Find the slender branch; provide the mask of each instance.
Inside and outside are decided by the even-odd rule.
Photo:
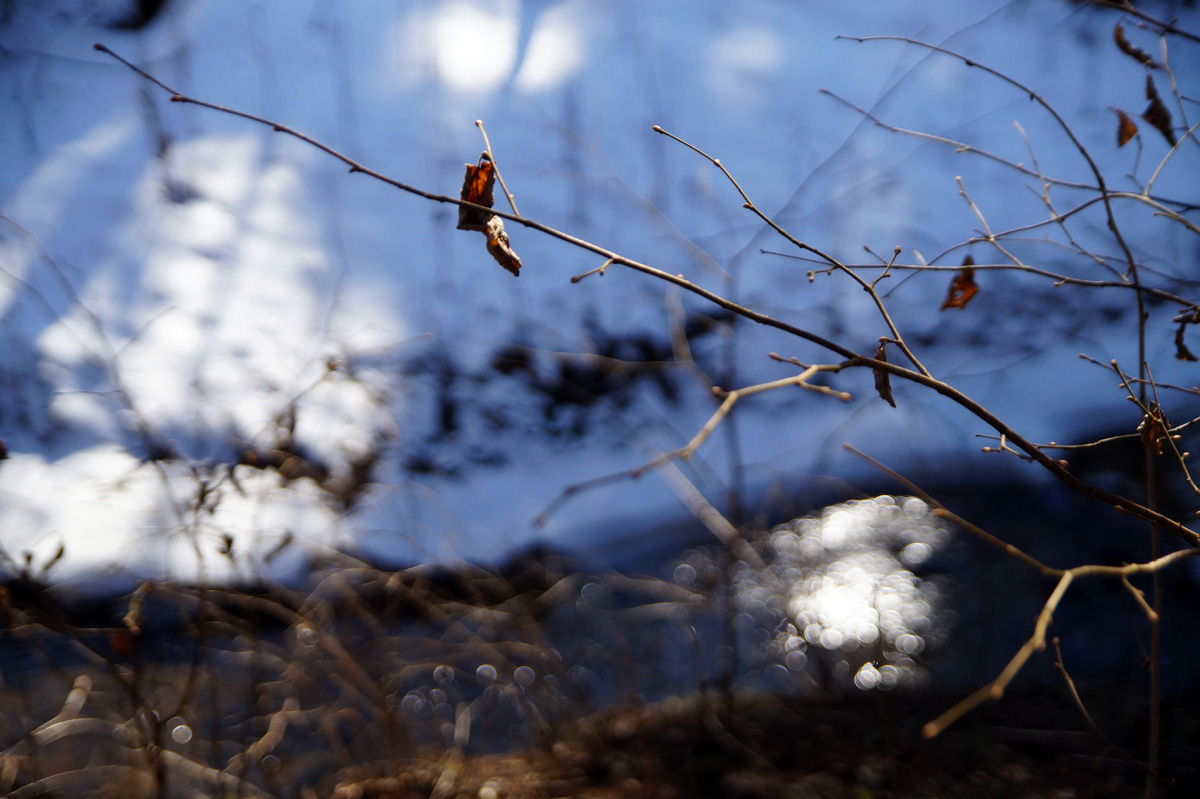
[[[603,276],[610,265],[614,262],[612,258],[610,258],[605,261],[600,266],[583,273],[573,276],[570,280],[571,283],[577,283],[589,276],[597,273]]]
[[[950,510],[946,506],[903,475],[849,444],[843,444],[844,448],[902,484],[909,491],[934,508],[934,515],[952,522],[1007,554],[1023,562],[1046,576],[1057,577],[1062,575],[1063,571],[1048,566],[1009,543],[991,534]]]
[[[1194,301],[1166,290],[1143,285],[1136,285],[1125,280],[1100,280],[1080,278],[1053,272],[1039,267],[1021,263],[995,263],[991,264],[976,264],[971,267],[977,271],[1009,271],[1024,272],[1053,280],[1056,286],[1073,285],[1088,288],[1118,288],[1137,291],[1150,296],[1190,308],[1195,305]],[[899,271],[956,273],[962,270],[962,265],[915,263],[885,263],[881,264],[844,264],[849,269],[891,269]],[[790,259],[816,261],[792,254],[760,248],[761,253]],[[961,247],[976,243],[982,239],[972,239],[940,254],[938,258]],[[1004,237],[1004,233],[996,233],[997,238]],[[1042,225],[1052,223],[1045,221],[1037,224]]]
[[[992,232],[983,214],[967,192],[964,181],[961,177],[956,177],[955,181],[959,187],[960,193],[981,224],[984,235],[983,240],[993,245],[1000,253],[1011,261],[1014,266],[1024,269],[1027,265],[1003,246]]]
[[[1149,196],[1150,190],[1159,177],[1169,161],[1186,139],[1191,138],[1200,127],[1200,123],[1196,123],[1187,130],[1184,135],[1176,141],[1162,159],[1141,193],[1144,196]]]
[[[1038,615],[1033,632],[1007,665],[995,679],[952,707],[922,728],[922,736],[926,738],[935,737],[956,721],[986,701],[999,699],[1007,687],[1032,655],[1045,648],[1045,636],[1055,611],[1074,579],[1087,576],[1106,576],[1122,578],[1135,574],[1156,573],[1180,560],[1200,554],[1200,550],[1190,549],[1176,551],[1148,562],[1117,566],[1085,565],[1063,571],[1058,583]]]
[[[808,244],[797,239],[756,206],[729,171],[719,160],[682,138],[665,130],[658,125],[654,125],[653,130],[672,139],[690,149],[709,161],[721,171],[735,188],[744,200],[743,207],[751,211],[767,224],[777,233],[799,249],[810,252],[851,277],[872,297],[878,311],[890,330],[897,345],[920,373],[927,377],[931,377],[930,373],[908,347],[877,292],[874,287],[874,283],[869,283],[834,257]]]
[[[811,384],[807,381],[820,372],[836,372],[846,367],[843,363],[836,365],[813,365],[806,368],[801,374],[790,377],[742,388],[725,393],[714,387],[712,392],[717,395],[724,393],[724,398],[722,403],[696,435],[683,448],[662,454],[633,472],[632,477],[637,478],[647,471],[675,459],[688,460],[708,438],[741,398],[763,392],[791,386],[796,386],[833,397],[843,401],[848,401],[852,398],[850,394],[836,391],[825,386]]]
[[[674,463],[665,463],[666,468],[659,473],[664,481],[697,519],[740,560],[757,569],[764,569],[766,565],[762,559],[727,518],[716,509]]]
[[[1030,177],[1044,178],[1048,182],[1056,186],[1098,192],[1102,189],[1098,185],[1045,176],[1021,163],[1010,160],[963,142],[929,133],[900,127],[887,123],[871,112],[859,106],[828,89],[820,89],[819,93],[827,96],[865,117],[875,125],[890,132],[921,139],[953,147],[956,153],[974,154],[993,161]],[[1152,195],[1144,198],[1166,205],[1173,205],[1183,209],[1195,208],[1195,204]],[[1123,196],[1127,194],[1122,192],[1109,192],[1112,197]],[[1143,197],[1139,194],[1132,197]],[[1096,197],[1093,202],[1100,200]]]
[[[1187,31],[1180,29],[1172,23],[1157,19],[1141,11],[1129,2],[1116,2],[1112,0],[1083,0],[1095,6],[1107,9],[1116,10],[1138,19],[1167,33],[1195,42],[1200,43],[1200,37]]]
[[[1063,677],[1069,692],[1076,706],[1085,722],[1093,732],[1105,745],[1142,769],[1147,770],[1146,765],[1114,742],[1104,733],[1088,711],[1081,698],[1072,679],[1065,666],[1059,642],[1059,637],[1054,637],[1051,642],[1054,648],[1056,657],[1056,665]]]
[[[1051,184],[1046,178],[1042,170],[1032,142],[1019,122],[1014,120],[1014,125],[1020,134],[1025,143],[1031,159],[1038,174],[1042,189],[1040,196],[1050,215],[1050,221],[1056,224],[1071,245],[1078,251],[1085,254],[1101,267],[1113,273],[1116,278],[1121,279],[1121,275],[1116,269],[1109,265],[1103,257],[1087,249],[1077,242],[1066,223],[1068,218],[1058,213],[1051,198]]]
[[[635,270],[680,287],[722,308],[753,322],[774,328],[817,345],[848,360],[841,368],[855,366],[869,368],[928,387],[967,410],[1025,452],[1057,478],[1075,490],[1104,502],[1145,521],[1154,523],[1195,547],[1200,547],[1200,535],[1178,522],[1134,501],[1087,483],[1072,474],[984,407],[957,389],[922,372],[860,354],[820,335],[733,302],[680,276],[623,256],[592,243],[530,219],[467,202],[460,199],[422,190],[391,178],[365,166],[332,148],[302,133],[264,118],[183,96],[119,56],[101,43],[94,48],[110,55],[172,94],[172,101],[191,103],[259,123],[308,143],[350,166],[350,171],[365,174],[403,191],[429,200],[484,211],[532,229]],[[781,232],[789,241],[831,262],[837,261]]]
[[[1139,284],[1138,267],[1133,255],[1118,226],[1104,177],[1091,155],[1058,112],[1037,92],[1013,78],[997,70],[951,50],[909,37],[897,36],[876,36],[872,37],[838,37],[860,42],[897,41],[931,50],[959,60],[969,67],[977,68],[1020,90],[1041,106],[1055,121],[1087,163],[1096,181],[1104,206],[1108,227],[1121,250],[1128,268],[1128,274],[1132,283]],[[1139,376],[1144,377],[1144,367],[1146,362],[1145,321],[1144,299],[1142,293],[1135,293],[1138,317],[1138,346]]]
[[[486,151],[496,172],[497,178],[514,214],[520,215],[514,200],[513,196],[507,187],[492,150],[489,138],[483,124],[482,120],[476,120],[475,123],[481,133],[484,140]]]

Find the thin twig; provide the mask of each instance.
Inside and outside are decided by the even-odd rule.
[[[1181,560],[1200,554],[1200,550],[1190,549],[1177,551],[1145,563],[1130,564],[1122,566],[1084,565],[1063,571],[1058,583],[1037,617],[1033,633],[1007,665],[995,679],[958,703],[922,728],[922,736],[926,738],[935,737],[960,718],[986,701],[998,699],[1003,695],[1004,691],[1034,652],[1044,650],[1046,633],[1054,613],[1072,582],[1079,577],[1094,576],[1127,577],[1132,574],[1155,573]]]
[[[1046,576],[1059,577],[1064,572],[1046,565],[1016,547],[989,533],[950,510],[946,506],[903,475],[849,444],[843,444],[843,448],[857,456],[902,484],[909,492],[918,497],[934,509],[934,515],[952,522],[1007,554],[1018,559]]]
[[[497,178],[514,214],[520,216],[512,194],[507,188],[491,146],[489,138],[483,124],[482,120],[476,120],[475,123],[479,129],[484,140],[486,151],[496,172]]]
[[[923,48],[957,59],[969,67],[977,68],[1018,89],[1039,105],[1052,117],[1086,162],[1096,181],[1103,202],[1108,227],[1123,254],[1128,269],[1127,273],[1131,282],[1140,286],[1137,263],[1117,223],[1106,182],[1101,171],[1089,152],[1055,108],[1037,92],[1022,83],[1000,71],[951,50],[906,36],[875,36],[871,37],[841,37],[862,43],[878,41],[897,41]],[[1146,345],[1145,340],[1145,312],[1142,292],[1137,292],[1135,296],[1137,305],[1138,323],[1138,360],[1141,370],[1138,375],[1144,377]]]
[[[634,471],[633,476],[638,477],[642,474],[674,459],[688,460],[703,444],[740,399],[760,393],[790,386],[796,386],[812,391],[834,397],[843,401],[849,401],[852,397],[848,392],[840,392],[825,386],[815,385],[807,382],[819,372],[836,372],[846,367],[844,364],[810,365],[799,375],[733,390],[726,393],[716,388],[712,389],[714,394],[723,395],[723,402],[691,440],[682,448],[662,454]]]
[[[956,153],[970,153],[998,163],[1030,177],[1041,177],[1056,186],[1097,192],[1101,189],[1097,185],[1045,176],[1039,176],[1038,172],[1021,163],[1009,160],[966,143],[924,132],[898,127],[885,122],[871,112],[857,105],[828,89],[820,89],[819,93],[828,96],[870,120],[874,125],[890,132],[926,140],[952,147]],[[1154,201],[1187,209],[1193,207],[1192,203],[1159,197],[1149,197]],[[1109,193],[1114,197],[1122,193]]]
[[[654,125],[653,130],[672,139],[697,153],[718,168],[735,188],[744,200],[743,207],[754,213],[777,233],[798,248],[812,253],[835,268],[851,277],[872,299],[900,349],[921,374],[931,378],[931,374],[917,358],[907,345],[874,287],[874,283],[869,283],[834,257],[796,238],[782,227],[772,218],[759,209],[749,197],[735,178],[719,160],[682,138],[665,130],[658,125]]]
[[[1191,300],[1168,291],[1152,287],[1135,285],[1125,280],[1100,280],[1080,278],[1054,272],[1028,264],[996,263],[992,264],[976,264],[971,267],[977,271],[1018,271],[1048,278],[1054,281],[1056,286],[1072,285],[1090,288],[1118,288],[1138,291],[1153,297],[1188,307],[1194,304]],[[887,269],[917,272],[947,272],[956,273],[962,270],[961,265],[923,263],[845,264],[846,268],[853,270],[864,269]],[[760,253],[791,259],[813,262],[816,260],[763,248]],[[950,252],[986,240],[974,238],[949,249],[932,260],[938,260]],[[1007,232],[994,234],[998,238],[1003,238]],[[831,267],[818,272],[824,273],[831,271]],[[1043,220],[1038,226],[1052,223]]]
[[[1140,10],[1130,2],[1116,2],[1112,0],[1084,0],[1091,4],[1104,8],[1121,11],[1163,31],[1179,37],[1200,43],[1200,37],[1187,31],[1180,29],[1172,23],[1157,19]]]
[[[1148,770],[1146,764],[1139,760],[1114,742],[1104,733],[1088,711],[1080,696],[1072,679],[1065,666],[1058,637],[1054,637],[1051,642],[1054,648],[1056,656],[1056,665],[1063,677],[1069,692],[1076,706],[1085,722],[1093,732],[1105,745],[1142,769]]]
[[[848,359],[843,367],[865,367],[928,387],[967,410],[1001,434],[1072,489],[1112,505],[1136,517],[1158,525],[1195,547],[1200,546],[1200,535],[1178,522],[1152,509],[1081,480],[1045,454],[984,407],[952,386],[925,373],[857,353],[847,347],[812,332],[731,301],[684,278],[623,256],[592,243],[538,222],[452,197],[422,190],[391,178],[365,166],[332,148],[290,128],[257,116],[180,95],[101,44],[94,47],[112,56],[157,85],[173,93],[172,101],[191,103],[259,123],[308,143],[350,166],[350,171],[364,174],[406,192],[432,201],[475,209],[515,222],[622,265],[680,287],[750,321],[777,329],[815,344]],[[807,245],[802,247],[823,257],[823,253]],[[800,243],[781,230],[795,245]]]

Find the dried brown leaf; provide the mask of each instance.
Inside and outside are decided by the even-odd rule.
[[[487,241],[487,250],[499,264],[515,276],[519,276],[521,261],[512,248],[501,218],[492,213],[478,209],[459,206],[458,229],[479,231],[485,234]],[[496,175],[493,163],[487,153],[482,153],[476,165],[466,164],[463,186],[459,197],[464,201],[491,208],[494,203],[494,186]]]
[[[521,261],[511,247],[509,238],[504,228],[503,221],[499,216],[493,216],[488,222],[486,231],[488,251],[498,263],[515,276],[519,276],[519,271],[521,267]]]
[[[973,258],[969,255],[963,261],[962,268],[955,276],[950,285],[947,296],[941,306],[941,310],[952,308],[964,308],[979,291],[979,287],[974,278]]]
[[[1157,69],[1160,65],[1151,57],[1149,53],[1131,44],[1125,37],[1123,26],[1118,23],[1115,27],[1113,35],[1114,40],[1121,52],[1125,53],[1139,62],[1153,69]]]
[[[1157,403],[1151,402],[1138,429],[1145,447],[1154,449],[1156,456],[1161,457],[1163,453],[1163,443],[1169,436],[1168,431],[1169,427],[1165,415]]]
[[[1177,141],[1171,123],[1171,116],[1169,111],[1162,101],[1155,87],[1151,76],[1147,74],[1145,94],[1150,103],[1146,110],[1142,115],[1142,119],[1158,130],[1171,145],[1175,146]]]
[[[477,165],[466,164],[464,180],[460,195],[461,200],[492,208],[494,202],[493,188],[495,180],[495,172],[491,159],[484,152],[480,157]],[[486,232],[488,220],[494,215],[477,209],[460,206],[457,228],[463,230],[474,230]]]
[[[1200,360],[1187,348],[1184,337],[1185,329],[1188,323],[1186,321],[1181,323],[1177,329],[1174,340],[1176,347],[1175,357],[1179,360],[1184,361],[1190,361],[1194,362]]]
[[[1118,116],[1118,127],[1117,138],[1118,148],[1122,147],[1138,134],[1138,127],[1128,115],[1121,108],[1115,109]]]
[[[890,385],[890,373],[878,369],[873,370],[875,387],[880,397],[895,409],[896,405],[893,397]],[[881,341],[875,354],[875,360],[886,362],[886,344]]]

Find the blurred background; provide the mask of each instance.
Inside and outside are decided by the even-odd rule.
[[[179,92],[288,125],[401,182],[452,196],[482,149],[481,119],[520,213],[869,354],[887,330],[869,297],[843,274],[829,274],[743,209],[741,197],[710,162],[650,129],[657,124],[721,159],[756,204],[800,239],[850,264],[918,264],[1005,263],[979,231],[1012,231],[1003,244],[1011,255],[1054,274],[1116,280],[1118,250],[1098,205],[1083,206],[1063,228],[1051,225],[1037,170],[1065,182],[1095,183],[1087,163],[1051,116],[1019,90],[960,61],[900,40],[856,42],[841,37],[904,36],[950,49],[1013,77],[1053,104],[1117,190],[1141,190],[1172,147],[1151,126],[1118,150],[1116,106],[1135,114],[1145,103],[1146,70],[1112,43],[1116,14],[1075,2],[657,3],[523,0],[275,4],[185,0],[143,2],[0,3],[0,348],[0,434],[9,455],[0,468],[0,542],[8,568],[104,594],[156,574],[192,579],[295,579],[327,552],[346,552],[378,564],[498,562],[534,542],[598,552],[607,563],[660,544],[661,530],[681,531],[690,515],[658,474],[603,482],[687,443],[717,407],[710,387],[735,388],[796,373],[767,354],[825,363],[830,353],[742,320],[648,276],[616,267],[571,284],[603,259],[510,222],[509,235],[525,266],[516,279],[489,258],[481,235],[455,229],[456,212],[358,174],[313,147],[243,119],[182,103],[91,46],[99,41]],[[869,375],[846,372],[826,378],[849,402],[791,388],[745,399],[682,471],[687,483],[738,523],[783,521],[848,497],[901,490],[840,446],[846,441],[932,487],[1000,486],[1049,498],[1038,470],[1008,455],[979,453],[988,428],[931,392],[896,383],[896,409],[878,399]],[[1112,373],[1077,356],[1136,367],[1133,294],[1066,286],[1024,272],[980,271],[980,293],[966,309],[939,310],[953,274],[898,271],[879,285],[894,319],[925,365],[1035,441],[1080,441],[1134,428],[1141,418]],[[1129,204],[1122,230],[1147,274],[1184,296],[1193,287],[1196,240],[1141,205]],[[1175,361],[1171,305],[1152,305],[1147,356],[1159,381],[1195,385],[1195,366]],[[1154,195],[1186,202],[1194,191],[1198,150],[1186,141],[1153,184]],[[1197,74],[1197,46],[1171,40],[1174,75]],[[1047,194],[1060,214],[1091,196],[1060,182]],[[1127,19],[1130,41],[1159,57],[1159,37]],[[1169,418],[1192,418],[1194,396],[1172,395]],[[1116,455],[1093,469],[1119,485],[1126,470]],[[1195,21],[1193,9],[1161,2],[1153,12]]]

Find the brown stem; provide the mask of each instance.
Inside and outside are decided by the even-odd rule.
[[[1158,525],[1195,547],[1200,547],[1200,534],[1152,509],[1083,481],[1016,432],[984,407],[950,385],[921,372],[859,354],[849,348],[809,331],[733,302],[688,280],[679,274],[674,274],[620,255],[605,248],[530,219],[467,202],[457,198],[422,190],[391,178],[367,167],[332,148],[298,131],[261,117],[181,95],[101,44],[95,44],[95,49],[110,55],[155,84],[172,94],[172,101],[191,103],[259,123],[308,143],[350,166],[350,171],[365,174],[408,193],[436,202],[471,208],[523,225],[632,269],[680,287],[750,321],[777,329],[810,342],[846,358],[849,366],[866,367],[926,386],[967,410],[995,430],[1070,487],[1086,495],[1107,503],[1135,517]],[[793,243],[830,261],[822,252],[800,242]]]

